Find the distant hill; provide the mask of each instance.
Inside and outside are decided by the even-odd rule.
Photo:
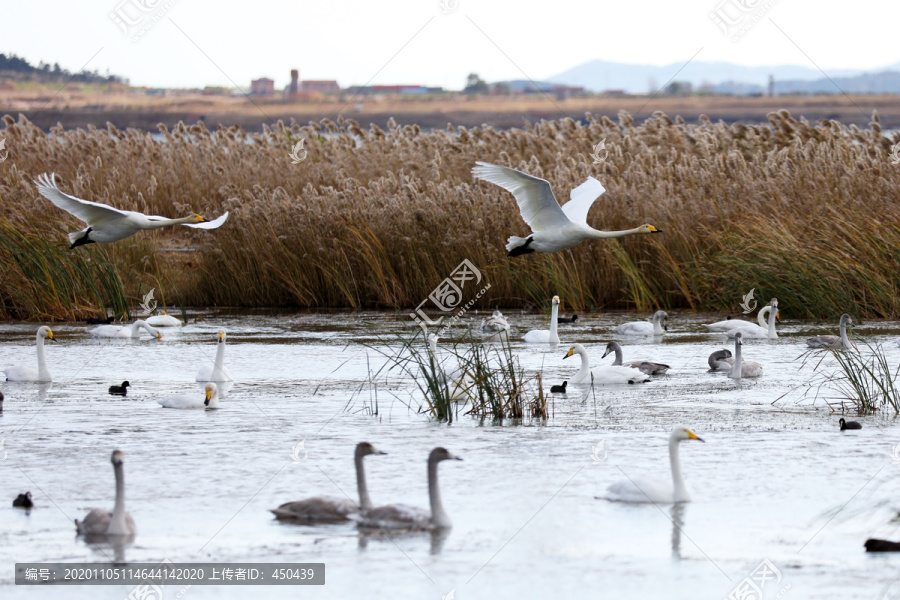
[[[48,82],[60,80],[84,83],[118,83],[127,84],[128,80],[115,75],[102,75],[95,71],[82,71],[74,74],[63,68],[57,63],[51,64],[41,62],[38,66],[33,66],[25,59],[12,54],[8,55],[0,54],[0,78],[8,78],[17,81],[31,81]]]
[[[672,79],[691,82],[696,89],[704,85],[711,87],[720,93],[758,93],[767,90],[769,75],[775,76],[776,92],[780,81],[791,82],[800,93],[802,86],[796,82],[813,82],[824,78],[818,69],[792,65],[749,67],[723,62],[692,61],[686,66],[682,63],[674,63],[663,66],[626,64],[599,60],[594,60],[570,69],[547,79],[547,81],[574,86],[582,86],[591,91],[600,92],[606,90],[623,90],[628,93],[644,93],[656,91]],[[859,70],[836,70],[828,73],[831,78],[853,78],[863,73]],[[716,87],[727,84],[721,91]],[[724,91],[730,88],[735,92]]]

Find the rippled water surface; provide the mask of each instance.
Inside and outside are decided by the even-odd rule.
[[[372,346],[384,346],[397,333],[413,334],[409,320],[396,314],[258,315],[209,312],[177,330],[164,329],[162,341],[98,343],[82,325],[56,325],[46,350],[53,386],[1,383],[6,400],[0,421],[0,595],[4,598],[127,598],[133,586],[15,587],[13,563],[29,561],[108,562],[115,550],[90,546],[76,537],[72,522],[93,507],[112,508],[114,491],[110,451],[124,451],[128,506],[140,530],[135,542],[124,549],[126,561],[221,562],[325,562],[327,584],[321,587],[192,587],[180,597],[193,598],[441,598],[454,590],[454,598],[724,598],[766,558],[780,571],[780,580],[767,582],[764,598],[900,598],[900,555],[866,555],[861,544],[870,536],[900,540],[900,454],[900,423],[889,413],[860,417],[862,431],[841,433],[826,400],[836,394],[824,388],[816,401],[806,385],[815,375],[812,364],[801,365],[805,336],[834,330],[826,325],[787,321],[776,342],[748,340],[743,355],[764,365],[764,377],[739,383],[707,370],[706,356],[725,345],[725,337],[704,333],[709,317],[673,315],[665,337],[625,340],[612,327],[634,315],[602,315],[560,327],[563,343],[555,350],[512,344],[528,371],[541,371],[546,389],[575,373],[578,357],[561,360],[570,342],[582,342],[597,365],[607,340],[621,341],[626,356],[671,364],[670,374],[647,383],[554,395],[550,423],[496,426],[463,416],[451,425],[437,423],[415,410],[421,402],[413,384],[397,376],[369,378],[385,360]],[[455,526],[446,536],[361,537],[352,524],[307,527],[278,523],[267,509],[313,495],[355,495],[352,447],[365,439],[389,454],[365,459],[370,488],[375,504],[401,502],[428,507],[424,462],[430,449],[441,444],[465,460],[440,464],[442,498]],[[612,482],[643,475],[668,476],[667,437],[678,422],[689,426],[706,441],[681,444],[681,460],[693,501],[682,506],[626,505],[598,499]],[[216,411],[162,409],[155,400],[172,393],[199,392],[195,371],[213,359],[218,328],[228,330],[226,363],[236,381]],[[0,325],[0,366],[34,363],[34,324]],[[853,333],[882,344],[894,369],[900,361],[897,323],[864,323]],[[517,341],[526,330],[545,326],[546,316],[509,314]],[[12,497],[30,489],[37,506],[28,513],[10,506]],[[106,395],[107,386],[128,379],[132,386],[126,400]],[[831,372],[834,365],[826,359],[818,369]]]

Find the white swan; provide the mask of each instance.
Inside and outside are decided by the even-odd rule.
[[[526,343],[541,343],[553,345],[559,344],[559,337],[557,332],[558,328],[558,313],[560,300],[558,296],[552,297],[552,305],[549,330],[532,330],[526,333],[523,339]]]
[[[183,322],[177,318],[167,314],[163,314],[161,315],[156,315],[148,317],[145,321],[150,325],[156,327],[175,327],[183,325]]]
[[[44,339],[47,338],[53,340],[53,334],[50,328],[45,325],[37,329],[36,338],[36,344],[38,368],[36,370],[30,367],[20,366],[9,367],[0,371],[4,373],[7,381],[16,382],[52,382],[52,377],[47,367],[44,352]]]
[[[685,426],[680,425],[675,427],[669,438],[669,452],[672,477],[671,481],[659,479],[630,479],[615,483],[608,488],[607,500],[634,503],[672,504],[686,502],[690,502],[691,498],[685,485],[681,470],[679,455],[679,443],[686,440],[704,441]]]
[[[510,330],[509,329],[509,323],[499,310],[495,310],[491,316],[483,319],[481,325],[481,331],[484,333],[490,333],[494,334]]]
[[[739,330],[734,334],[735,344],[734,363],[728,375],[731,379],[736,379],[758,377],[763,374],[763,368],[759,363],[751,361],[743,361],[741,356],[742,338],[743,333]]]
[[[729,319],[703,325],[712,332],[726,332],[738,328],[746,326],[753,325],[753,322],[742,319]],[[760,327],[767,328],[767,315],[772,309],[771,304],[767,304],[758,311],[757,318]]]
[[[556,199],[548,182],[514,169],[477,161],[472,170],[473,176],[499,186],[513,194],[518,204],[522,218],[534,233],[526,238],[510,236],[506,248],[509,257],[513,257],[537,251],[548,253],[556,252],[570,248],[585,240],[620,237],[636,234],[662,232],[652,225],[646,224],[634,229],[618,231],[598,231],[587,224],[588,213],[593,203],[605,190],[600,182],[591,176],[582,184],[571,191],[570,201],[561,207]]]
[[[711,370],[731,370],[734,363],[734,359],[730,350],[724,349],[712,352],[708,358],[708,364]]]
[[[201,397],[199,393],[193,394],[174,395],[156,401],[164,408],[187,409],[201,408],[214,409],[219,407],[218,389],[215,383],[210,382],[205,385],[205,398]]]
[[[213,381],[217,382],[228,381],[233,381],[230,371],[224,366],[224,356],[226,337],[226,333],[224,329],[219,329],[218,334],[217,349],[215,359],[213,365],[202,365],[199,370],[196,377],[197,382]]]
[[[174,225],[183,225],[194,228],[213,229],[220,227],[228,217],[228,212],[211,222],[197,214],[177,219],[171,219],[159,216],[145,215],[138,212],[117,209],[104,204],[84,200],[61,192],[55,181],[55,173],[39,175],[35,183],[39,192],[57,207],[68,212],[86,223],[88,227],[81,231],[68,234],[72,248],[89,243],[110,243],[124,239],[144,230],[151,230]]]
[[[776,298],[772,298],[769,304],[770,310],[768,313],[768,322],[765,327],[750,323],[724,332],[727,337],[733,338],[736,332],[741,332],[743,338],[770,339],[777,339],[776,325],[776,321],[779,317],[778,302]]]
[[[651,377],[643,372],[633,368],[621,366],[602,365],[591,369],[589,365],[589,359],[583,345],[575,343],[568,351],[563,360],[577,353],[581,359],[581,366],[577,374],[566,381],[576,384],[583,383],[595,385],[616,384],[629,384],[648,381]]]
[[[841,316],[839,326],[840,336],[828,335],[821,335],[812,337],[806,340],[809,348],[820,348],[843,349],[852,347],[846,332],[847,328],[853,328],[854,324],[850,315],[845,313]]]
[[[616,327],[616,331],[622,335],[663,335],[668,329],[668,316],[666,312],[660,310],[655,313],[650,321],[638,321],[623,323]]]
[[[125,339],[140,340],[140,330],[143,329],[161,341],[161,333],[157,330],[149,325],[143,320],[137,320],[130,325],[121,326],[113,325],[102,325],[97,327],[90,331],[91,336],[95,338],[114,339]]]
[[[116,449],[112,454],[111,461],[113,465],[116,483],[115,504],[112,512],[99,508],[92,509],[82,521],[75,519],[77,533],[89,537],[116,536],[133,536],[138,532],[133,517],[125,510],[125,488],[123,466],[123,453]]]
[[[365,513],[350,515],[350,519],[357,521],[360,527],[411,531],[418,530],[433,530],[446,529],[452,527],[452,523],[442,505],[438,481],[438,463],[444,460],[463,460],[441,447],[437,447],[430,452],[427,463],[427,471],[430,506],[430,511],[402,504],[388,505],[374,508]]]
[[[284,503],[277,508],[271,510],[277,519],[305,523],[330,523],[346,521],[350,514],[359,513],[363,514],[372,509],[373,505],[368,492],[363,463],[364,457],[370,455],[384,455],[388,453],[376,449],[373,445],[367,442],[362,442],[356,445],[354,454],[359,500],[359,506],[348,498],[328,497],[314,497],[299,501]]]
[[[608,343],[605,351],[601,358],[605,358],[611,352],[615,353],[615,359],[612,366],[622,366],[639,370],[648,375],[660,375],[664,374],[670,369],[669,365],[647,361],[637,360],[635,361],[623,362],[623,352],[621,347],[617,342],[613,341]]]

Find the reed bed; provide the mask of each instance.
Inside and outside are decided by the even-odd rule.
[[[130,298],[157,284],[184,305],[374,308],[415,308],[465,258],[479,268],[491,286],[481,306],[546,305],[555,293],[572,310],[680,308],[733,311],[751,287],[762,297],[778,297],[785,316],[827,318],[847,312],[863,317],[900,317],[900,165],[890,163],[891,147],[900,137],[883,135],[876,113],[868,130],[824,120],[814,125],[780,110],[763,125],[713,123],[704,117],[692,125],[658,112],[640,123],[622,111],[616,123],[606,117],[545,121],[506,131],[485,127],[423,131],[416,126],[363,127],[353,121],[276,124],[255,135],[234,127],[210,131],[203,124],[160,127],[161,142],[145,131],[94,128],[43,132],[23,118],[4,117],[9,159],[0,165],[0,217],[13,229],[67,253],[64,233],[82,225],[39,196],[31,180],[42,172],[56,171],[62,189],[75,196],[172,218],[193,211],[212,217],[230,209],[230,221],[216,232],[178,228],[142,234],[99,252],[112,263]],[[549,180],[560,199],[591,174],[609,190],[593,207],[588,221],[599,229],[624,229],[651,222],[665,234],[588,242],[562,253],[505,259],[506,237],[528,233],[511,195],[491,184],[474,181],[469,171],[476,160],[511,166]],[[11,314],[43,318],[36,304],[21,297],[19,281],[2,278],[0,293]],[[289,151],[301,138],[309,154],[303,162],[291,165]],[[595,165],[589,154],[601,139],[610,151],[604,162]],[[0,244],[0,265],[11,261],[8,245]],[[79,300],[100,309],[101,301],[89,294]]]
[[[808,350],[802,357],[804,364],[818,354],[820,358],[815,367],[818,371],[825,356],[833,357],[837,362],[837,371],[821,371],[814,379],[806,393],[809,395],[814,388],[816,397],[821,394],[823,388],[837,392],[839,396],[825,398],[827,404],[834,410],[846,410],[851,408],[860,414],[869,414],[878,410],[891,410],[896,414],[900,413],[900,366],[891,369],[881,344],[872,344],[865,340],[859,340],[863,349],[831,349],[823,352]]]

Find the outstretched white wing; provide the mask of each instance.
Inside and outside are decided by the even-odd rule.
[[[472,170],[474,176],[497,185],[513,194],[517,201],[524,221],[529,225],[533,232],[561,227],[570,224],[570,220],[563,211],[555,197],[549,184],[546,180],[531,176],[514,169],[477,161]]]
[[[64,193],[59,190],[55,181],[55,172],[50,175],[42,174],[34,182],[41,194],[59,208],[66,211],[89,224],[99,222],[104,220],[128,215],[129,213],[114,208],[104,204],[84,200]]]
[[[600,182],[591,176],[586,181],[571,191],[569,202],[562,206],[563,213],[573,222],[587,224],[587,216],[590,209],[595,200],[606,191]]]

